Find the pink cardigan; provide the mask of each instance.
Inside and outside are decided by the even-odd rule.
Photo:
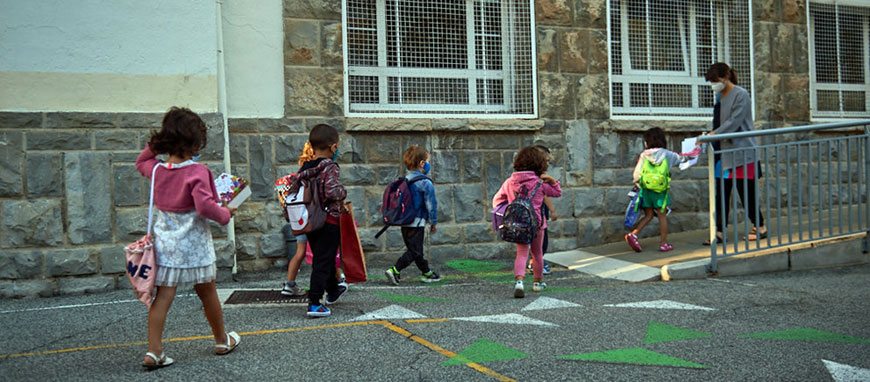
[[[212,173],[205,165],[195,163],[182,167],[173,169],[159,168],[155,174],[154,199],[154,206],[162,211],[177,212],[185,212],[195,208],[199,215],[224,225],[228,223],[231,217],[228,209],[219,205],[219,199]],[[136,162],[136,168],[145,177],[150,179],[153,167],[159,162],[147,144],[145,149],[141,152]]]
[[[520,171],[512,173],[511,177],[506,180],[493,198],[492,205],[496,206],[506,201],[508,203],[512,202],[515,197],[515,193],[520,191],[524,184],[530,192],[534,189],[535,185],[540,179],[533,171]],[[543,229],[547,227],[547,222],[542,218],[541,207],[545,196],[556,197],[560,197],[562,193],[558,180],[555,184],[542,183],[532,199],[532,204],[537,215],[538,221],[542,223],[540,228]]]

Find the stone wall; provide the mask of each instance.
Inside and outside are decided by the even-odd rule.
[[[428,239],[427,252],[434,263],[461,258],[511,260],[512,246],[497,240],[487,220],[491,197],[512,170],[512,155],[523,146],[541,142],[554,152],[549,173],[562,180],[563,196],[554,200],[560,219],[550,225],[551,252],[621,240],[624,233],[621,225],[634,163],[642,147],[641,133],[654,125],[666,129],[670,149],[678,150],[681,139],[709,130],[709,123],[609,120],[606,13],[606,0],[537,0],[535,5],[538,58],[539,120],[364,119],[343,117],[341,16],[339,0],[285,0],[285,118],[229,120],[232,171],[251,180],[255,194],[235,215],[236,249],[240,271],[253,271],[286,264],[281,212],[271,188],[276,177],[296,171],[296,160],[312,126],[327,122],[340,130],[341,174],[359,224],[364,250],[372,263],[392,261],[404,248],[397,228],[376,240],[380,200],[384,185],[404,172],[400,153],[412,143],[430,150],[438,203],[439,231]],[[0,296],[45,295],[88,292],[125,286],[121,246],[143,234],[147,204],[147,185],[132,165],[150,130],[159,126],[160,114],[0,113]],[[754,9],[756,100],[756,127],[763,128],[805,123],[809,120],[805,11],[801,0],[755,0]],[[707,227],[706,168],[702,165],[674,175],[673,190],[674,211],[668,221],[671,233]],[[218,174],[222,169],[220,117],[208,114],[211,135],[204,161]],[[233,250],[221,228],[215,227],[222,278],[226,278]],[[643,234],[657,235],[655,222]]]

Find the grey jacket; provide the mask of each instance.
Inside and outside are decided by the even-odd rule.
[[[745,89],[736,85],[729,94],[721,98],[720,115],[721,125],[712,132],[719,134],[753,130],[752,111],[752,105],[749,94]],[[722,170],[730,169],[755,162],[757,157],[755,148],[724,153],[721,156]],[[754,138],[738,138],[720,141],[720,150],[747,148],[753,148],[757,146]]]

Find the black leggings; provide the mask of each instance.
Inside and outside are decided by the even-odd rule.
[[[715,194],[716,196],[716,212],[717,232],[723,232],[727,228],[728,218],[732,204],[730,200],[732,188],[736,188],[739,197],[744,206],[748,209],[747,213],[749,220],[753,222],[754,226],[759,227],[764,226],[764,219],[760,209],[758,213],[758,221],[756,222],[755,210],[757,205],[757,198],[756,193],[757,183],[755,179],[717,179]],[[720,185],[722,181],[724,188],[724,196]],[[746,192],[744,195],[744,181],[746,188]],[[723,212],[723,199],[724,201],[724,215]]]
[[[306,234],[313,253],[312,266],[312,270],[309,287],[309,302],[314,305],[318,305],[325,291],[328,294],[334,294],[338,292],[337,281],[335,275],[335,257],[341,241],[339,226],[329,223],[325,223],[321,229]]]

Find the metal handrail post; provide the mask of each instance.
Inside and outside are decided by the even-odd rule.
[[[711,256],[710,271],[714,273],[718,271],[717,267],[716,250],[718,246],[716,234],[716,222],[715,189],[716,185],[715,178],[715,171],[714,150],[712,145],[708,145],[708,189],[709,221],[709,240],[711,251]]]

